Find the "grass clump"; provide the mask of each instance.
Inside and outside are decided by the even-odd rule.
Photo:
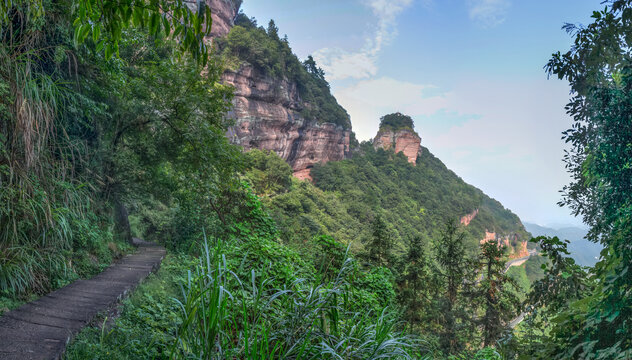
[[[403,333],[395,313],[384,307],[374,309],[371,302],[362,300],[362,293],[352,281],[360,271],[356,262],[351,259],[327,267],[326,271],[316,271],[310,259],[300,260],[297,253],[271,240],[251,236],[247,240],[234,238],[224,241],[205,242],[198,256],[168,254],[157,274],[151,276],[123,303],[119,319],[108,321],[103,317],[96,321],[96,326],[84,329],[67,349],[65,359],[191,359],[269,359],[273,358],[296,359],[375,359],[380,358],[403,359],[412,358],[412,350],[417,341]]]
[[[375,359],[379,358],[402,359],[412,358],[409,351],[413,346],[413,340],[397,331],[397,319],[386,309],[376,314],[356,306],[353,301],[353,289],[348,279],[354,268],[353,260],[347,259],[332,281],[318,284],[305,279],[297,279],[281,288],[271,286],[274,280],[265,272],[252,271],[249,278],[241,279],[230,269],[223,249],[224,244],[220,240],[212,247],[206,245],[200,263],[194,272],[190,272],[184,290],[183,299],[180,303],[182,322],[178,330],[177,341],[173,346],[173,358],[182,359],[194,358],[287,359]]]

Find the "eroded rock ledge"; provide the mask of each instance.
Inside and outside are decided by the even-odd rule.
[[[380,129],[373,141],[374,147],[386,150],[393,148],[395,153],[402,152],[408,159],[408,163],[416,164],[416,161],[421,149],[421,137],[414,131],[407,129],[394,130],[388,129]]]
[[[235,87],[233,104],[235,108],[228,114],[236,120],[236,124],[228,132],[229,139],[234,143],[242,146],[246,151],[255,148],[274,151],[291,165],[297,177],[303,179],[309,179],[310,169],[317,163],[342,160],[350,153],[350,131],[334,124],[306,120],[300,113],[304,105],[301,100],[295,83],[282,79],[272,78],[264,75],[248,64],[242,64],[237,71],[226,70],[222,78],[223,82]]]

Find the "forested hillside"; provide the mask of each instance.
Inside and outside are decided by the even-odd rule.
[[[567,54],[554,54],[546,68],[549,73],[568,80],[573,91],[568,110],[575,124],[563,135],[572,147],[565,160],[573,178],[564,191],[564,203],[591,227],[586,239],[603,244],[602,258],[594,267],[580,267],[568,255],[567,244],[556,237],[538,237],[530,241],[545,256],[507,273],[508,257],[519,255],[530,237],[515,214],[461,179],[425,148],[410,157],[368,142],[360,143],[350,159],[306,166],[314,182],[296,180],[293,168],[274,152],[255,149],[245,152],[225,136],[233,124],[233,95],[238,89],[222,82],[223,76],[236,67],[254,66],[270,80],[292,80],[306,102],[291,108],[319,129],[349,132],[350,120],[331,93],[324,74],[311,57],[299,62],[272,20],[266,29],[241,13],[224,39],[211,39],[213,8],[238,9],[240,1],[212,0],[192,8],[179,1],[20,0],[0,2],[0,334],[0,358],[34,358],[31,342],[68,346],[55,356],[70,359],[623,359],[632,356],[630,252],[632,188],[632,124],[629,120],[632,2],[620,0],[593,16],[593,24],[578,29],[568,25],[576,44]],[[141,237],[167,249],[162,267],[113,309],[91,315],[90,324],[74,337],[53,314],[30,302],[61,287],[97,275],[123,255],[135,252],[131,237]],[[60,339],[34,339],[15,324],[19,321],[64,334]],[[415,125],[400,113],[406,124],[385,116],[387,127],[411,132]],[[72,317],[83,305],[65,304],[61,311]],[[29,309],[29,318],[16,319],[13,308]],[[126,269],[104,280],[118,283]],[[79,296],[104,301],[97,292]],[[344,140],[335,151],[346,154]],[[528,270],[541,265],[541,274]]]
[[[518,248],[521,241],[528,241],[530,237],[517,216],[473,186],[467,184],[424,147],[415,167],[408,162],[405,156],[381,149],[375,150],[371,143],[364,142],[351,159],[316,166],[311,170],[315,185],[299,184],[290,187],[288,182],[256,188],[269,201],[272,213],[279,221],[283,237],[293,243],[322,233],[331,235],[358,250],[372,235],[372,224],[380,217],[392,233],[398,252],[403,252],[411,238],[421,236],[427,241],[439,238],[442,228],[448,220],[456,220],[478,209],[478,213],[467,226],[463,227],[469,251],[476,252],[487,231],[509,236],[513,247]],[[278,171],[271,167],[280,167],[278,163],[258,161],[252,168],[261,171]]]

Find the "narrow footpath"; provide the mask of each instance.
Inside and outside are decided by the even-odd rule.
[[[158,268],[166,252],[163,247],[134,238],[138,248],[136,252],[126,256],[90,280],[80,280],[9,312],[0,317],[0,359],[45,360],[61,358],[69,341],[99,313],[112,307],[139,284],[147,276]]]

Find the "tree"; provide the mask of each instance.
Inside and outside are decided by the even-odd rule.
[[[275,23],[273,19],[271,19],[268,24],[267,31],[268,36],[277,41],[281,40],[280,39],[279,37],[278,30],[279,30]]]
[[[598,285],[591,294],[569,305],[558,317],[572,322],[558,322],[552,341],[562,345],[559,356],[578,358],[600,353],[605,357],[616,354],[622,358],[632,356],[632,329],[628,324],[632,318],[632,272],[628,270],[632,259],[632,248],[628,245],[632,234],[632,150],[632,70],[632,0],[614,0],[604,10],[592,12],[593,23],[585,27],[570,25],[563,27],[576,38],[572,48],[566,53],[555,52],[546,67],[547,73],[569,81],[572,97],[566,109],[573,119],[573,127],[564,132],[564,140],[572,146],[563,159],[572,177],[572,182],[564,188],[564,198],[561,204],[568,206],[590,226],[588,239],[603,243],[602,259],[593,269]],[[572,334],[568,329],[576,330]]]
[[[483,334],[483,342],[484,346],[493,346],[500,337],[511,319],[515,316],[520,302],[514,291],[518,289],[513,279],[505,274],[506,263],[500,259],[503,257],[505,248],[497,241],[489,241],[483,244],[480,259],[480,264],[483,270],[483,275],[478,292],[483,297],[483,302],[484,314],[480,322],[482,326]]]
[[[204,195],[218,194],[212,186],[222,187],[235,162],[225,161],[238,151],[225,145],[223,114],[229,104],[231,89],[217,84],[220,67],[211,63],[200,76],[207,53],[203,37],[210,30],[209,11],[204,7],[192,12],[180,1],[149,1],[17,0],[0,3],[0,187],[0,279],[0,293],[16,293],[49,291],[61,274],[84,271],[68,260],[80,251],[109,255],[103,246],[114,239],[111,228],[123,239],[130,239],[127,207],[139,199],[158,198],[165,202],[194,198],[201,201],[205,197],[184,195],[184,190],[193,186],[195,177],[204,178],[206,188],[199,188]],[[188,58],[174,59],[173,53],[190,52],[197,62]],[[179,208],[194,209],[193,202],[182,201]],[[188,171],[197,164],[203,165],[195,172]],[[185,231],[185,227],[178,227],[178,235]]]
[[[390,229],[383,219],[381,215],[377,214],[374,219],[371,226],[372,230],[371,237],[366,246],[367,257],[372,264],[376,266],[387,266],[392,260],[392,256],[391,252],[394,244]]]
[[[275,152],[256,149],[252,149],[245,154],[247,171],[246,176],[252,184],[255,191],[260,195],[271,195],[284,192],[288,189],[292,182],[292,168],[279,156]]]
[[[563,353],[571,345],[563,338],[571,338],[581,324],[577,319],[583,318],[585,313],[575,318],[567,312],[571,304],[590,295],[595,285],[584,270],[570,257],[567,248],[568,240],[563,241],[555,237],[540,236],[530,241],[538,243],[542,250],[542,256],[549,260],[543,266],[544,274],[543,278],[534,282],[526,299],[526,314],[524,325],[525,330],[522,353],[528,353],[537,358],[548,358],[556,354]],[[558,338],[554,341],[550,341],[551,334]]]
[[[438,282],[441,286],[443,294],[437,300],[439,323],[442,327],[440,337],[441,346],[446,353],[455,354],[462,350],[464,346],[463,337],[471,335],[471,329],[472,321],[467,309],[468,305],[469,286],[468,281],[471,275],[476,273],[473,261],[467,257],[464,244],[465,237],[463,232],[459,231],[457,221],[451,220],[446,223],[441,239],[435,243],[435,259],[439,267],[434,273],[439,277]]]
[[[144,30],[157,39],[172,37],[178,40],[180,50],[190,54],[201,63],[206,64],[207,58],[207,46],[203,37],[210,35],[212,21],[210,9],[205,2],[199,2],[196,8],[190,9],[185,2],[174,0],[158,0],[154,1],[142,0],[105,0],[96,2],[88,0],[70,0],[65,5],[66,9],[73,9],[74,41],[76,45],[90,40],[95,44],[98,51],[104,50],[106,59],[119,54],[119,44],[122,40],[123,30],[130,28],[138,28]],[[44,0],[10,0],[0,3],[0,32],[26,21],[32,22],[45,15],[46,11],[57,11],[52,4]],[[70,15],[70,11],[66,10],[66,16]]]
[[[316,77],[316,78],[320,80],[325,81],[325,74],[323,69],[317,66],[316,62],[315,61],[312,56],[313,55],[309,55],[307,59],[303,62],[303,65],[307,71],[309,73]]]
[[[425,244],[420,236],[415,236],[410,240],[408,250],[403,260],[405,262],[403,271],[400,281],[400,301],[405,308],[405,316],[408,323],[415,327],[421,326],[423,317],[421,312],[428,307],[429,301],[431,278],[431,273],[429,264],[429,260],[424,250]]]
[[[388,114],[380,118],[380,128],[386,127],[391,128],[394,130],[404,129],[408,129],[412,130],[414,126],[413,120],[410,116],[397,112],[395,113]]]

